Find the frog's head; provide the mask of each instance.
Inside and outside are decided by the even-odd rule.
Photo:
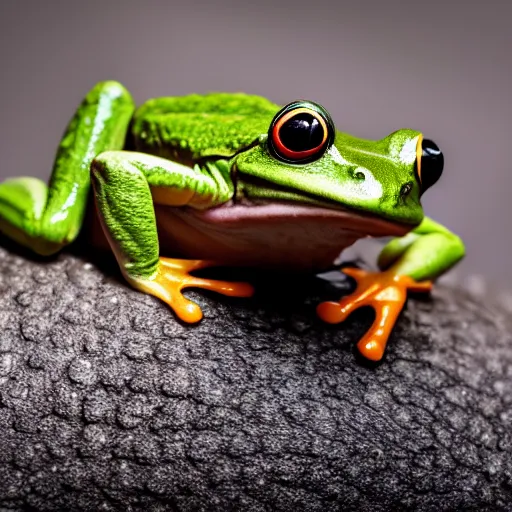
[[[352,212],[411,226],[419,224],[424,216],[420,200],[422,193],[439,179],[443,168],[443,155],[432,141],[423,138],[422,133],[409,129],[401,129],[378,141],[363,140],[335,130],[332,119],[324,108],[317,104],[307,101],[297,101],[287,105],[277,113],[271,123],[267,134],[261,136],[257,145],[236,155],[235,162],[238,200],[254,202],[281,201],[294,201],[300,203],[318,204],[336,209],[344,209]]]

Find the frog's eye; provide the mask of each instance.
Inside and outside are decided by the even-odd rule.
[[[444,158],[442,153],[437,145],[432,141],[421,137],[418,141],[416,165],[416,170],[422,193],[436,183],[440,177],[442,173],[444,165]]]
[[[296,163],[306,163],[320,158],[333,141],[335,132],[332,119],[323,107],[315,103],[307,101],[297,101],[287,105],[278,112],[270,125],[268,137],[270,150],[275,157],[287,162]]]

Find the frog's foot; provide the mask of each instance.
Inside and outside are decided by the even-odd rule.
[[[397,275],[394,271],[376,272],[369,272],[354,268],[347,268],[342,271],[356,280],[357,288],[353,293],[345,297],[339,302],[323,302],[317,308],[317,314],[323,321],[333,324],[342,322],[354,310],[363,306],[371,306],[375,311],[375,319],[371,327],[358,343],[357,348],[364,357],[374,361],[382,359],[388,338],[404,305],[408,290],[415,292],[429,292],[432,286],[430,281],[418,282],[407,276]]]
[[[157,297],[167,303],[181,320],[188,323],[195,323],[202,319],[203,314],[199,306],[183,296],[182,290],[186,288],[201,288],[215,291],[225,295],[237,297],[249,297],[253,295],[254,289],[249,283],[237,282],[231,282],[200,278],[189,273],[204,268],[220,265],[211,261],[203,260],[185,260],[159,257],[160,263],[156,275],[150,279],[144,279],[128,277],[128,281],[134,288]]]

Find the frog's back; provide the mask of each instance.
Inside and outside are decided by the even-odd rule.
[[[214,155],[229,156],[253,143],[262,134],[266,133],[273,117],[280,107],[263,97],[241,93],[210,93],[205,95],[193,94],[185,96],[156,98],[149,100],[136,110],[132,126],[133,145],[137,151],[142,151],[175,160],[187,162]]]

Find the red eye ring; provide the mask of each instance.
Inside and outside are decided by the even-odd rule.
[[[333,143],[335,133],[334,124],[328,112],[320,105],[310,101],[300,100],[288,104],[276,114],[270,126],[268,134],[268,145],[270,153],[276,158],[285,162],[301,164],[313,161],[321,157],[327,148]],[[310,147],[312,142],[316,146]],[[294,120],[298,115],[299,119]]]
[[[326,122],[319,113],[311,109],[304,107],[294,109],[282,116],[274,126],[272,132],[273,143],[277,151],[285,157],[294,160],[303,160],[312,156],[322,149],[328,137],[328,131]],[[282,143],[279,132],[284,123],[293,117],[302,113],[306,113],[311,115],[321,124],[324,133],[321,143],[314,148],[302,151],[294,151],[289,149]]]

